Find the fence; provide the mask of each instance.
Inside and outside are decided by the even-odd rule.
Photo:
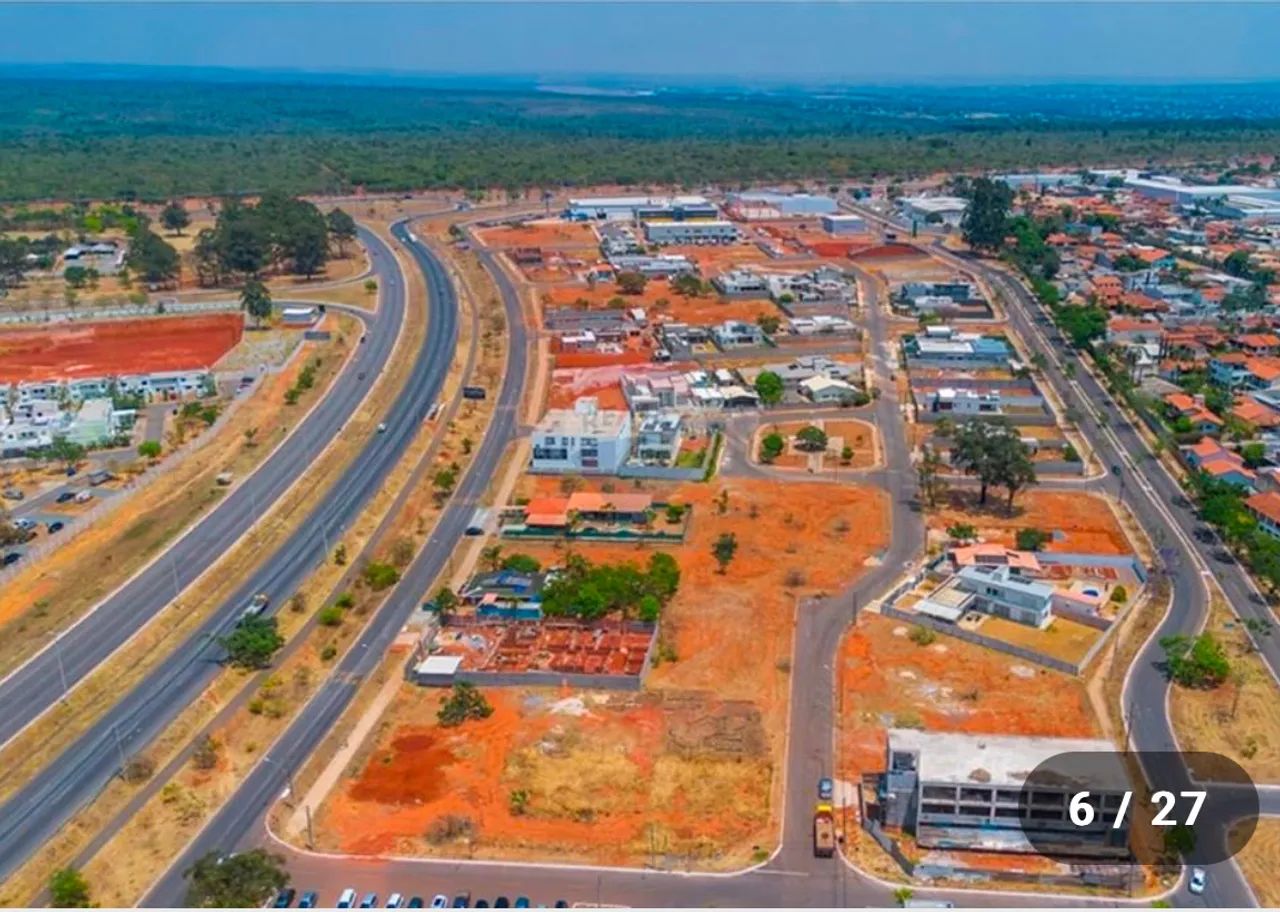
[[[102,500],[91,509],[78,516],[55,537],[45,537],[42,541],[26,549],[23,559],[0,572],[1,587],[33,562],[42,559],[80,536],[96,522],[111,515],[131,500],[131,495],[144,488],[180,466],[219,434],[248,396],[236,396],[221,412],[213,424],[187,445],[159,463],[148,468],[125,485],[125,489],[109,500]],[[302,347],[297,346],[280,370],[300,354]]]
[[[887,617],[931,629],[936,632],[1020,658],[1042,666],[1074,675],[1079,674],[1084,664],[1074,664],[1025,647],[1015,645],[920,614],[903,611],[885,603],[880,609],[881,613]]]
[[[167,302],[163,304],[124,304],[72,309],[24,311],[0,314],[0,325],[27,325],[57,323],[86,322],[108,319],[124,319],[155,316],[234,311],[241,310],[239,302],[234,300],[218,300],[195,302]]]

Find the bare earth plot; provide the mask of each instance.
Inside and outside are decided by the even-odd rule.
[[[886,497],[876,491],[848,487],[829,490],[737,479],[723,485],[688,484],[653,494],[695,506],[689,540],[671,551],[682,568],[681,590],[665,613],[659,663],[639,694],[509,689],[486,691],[496,710],[489,720],[441,730],[433,721],[440,694],[407,686],[380,726],[377,740],[347,769],[347,776],[317,815],[317,834],[323,848],[360,853],[536,858],[634,865],[672,860],[709,868],[737,867],[774,844],[779,792],[775,774],[781,761],[795,599],[800,592],[832,591],[857,575],[888,538]],[[645,561],[653,549],[628,545],[574,545],[574,551],[594,561]],[[724,576],[716,571],[710,543],[727,530],[738,535],[739,551]],[[512,546],[550,563],[563,559],[562,549],[545,544]],[[530,480],[525,489],[552,493],[555,479]],[[721,516],[714,502],[722,489],[728,491],[728,511]]]

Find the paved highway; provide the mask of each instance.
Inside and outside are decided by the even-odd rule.
[[[254,473],[238,481],[224,500],[163,553],[69,628],[52,644],[0,681],[0,744],[6,743],[56,703],[62,694],[62,678],[73,684],[85,677],[173,600],[244,536],[257,519],[283,495],[345,424],[372,388],[397,339],[404,317],[404,291],[397,266],[388,249],[375,235],[361,229],[361,239],[369,251],[382,293],[379,311],[368,327],[365,341],[323,400]]]
[[[214,639],[232,628],[247,600],[257,591],[270,594],[274,611],[327,555],[328,549],[376,491],[409,444],[442,386],[456,345],[457,315],[451,299],[437,293],[430,298],[429,329],[415,359],[407,385],[386,413],[387,433],[374,435],[306,521],[203,625],[58,757],[0,807],[0,876],[5,876],[29,856],[117,773],[124,758],[143,748],[200,694],[216,673],[221,655]],[[225,550],[248,527],[253,518],[234,511],[214,526],[184,538],[181,553],[167,557],[140,576],[148,586],[135,596],[130,588],[89,617],[99,635],[116,646],[166,602],[172,591],[171,573],[194,575],[181,559],[200,565]],[[383,279],[381,286],[388,322],[379,322],[369,336],[360,363],[372,378],[384,364],[405,309],[403,278],[389,248],[372,234],[362,236]],[[274,458],[254,477],[270,492],[285,489],[340,427],[342,422],[309,428],[303,440],[289,449],[288,458]],[[63,638],[62,661],[83,672],[109,653],[87,641],[72,654],[71,633]],[[58,696],[56,676],[41,696],[43,703]],[[6,701],[4,712],[7,721],[11,709]]]
[[[239,846],[256,833],[264,812],[284,788],[292,772],[305,763],[345,710],[364,680],[381,662],[394,639],[448,559],[495,472],[505,450],[516,434],[516,416],[528,361],[528,342],[516,291],[481,249],[479,255],[498,279],[510,333],[510,345],[503,382],[497,396],[493,418],[472,463],[449,502],[427,544],[410,565],[402,579],[337,666],[334,673],[231,798],[144,899],[143,906],[180,906],[186,890],[181,873],[206,852]],[[398,240],[410,249],[426,279],[433,315],[442,311],[457,316],[456,293],[442,264],[428,248],[413,238],[403,221],[392,229]]]

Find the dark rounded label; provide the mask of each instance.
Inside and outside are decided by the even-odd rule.
[[[1050,757],[1028,773],[1016,798],[1016,807],[993,806],[993,820],[1011,821],[1015,815],[1024,836],[1037,853],[1069,863],[1135,864],[1159,861],[1209,865],[1226,860],[1239,852],[1254,834],[1260,810],[1259,795],[1247,772],[1237,763],[1222,755],[1204,752],[1067,752]]]

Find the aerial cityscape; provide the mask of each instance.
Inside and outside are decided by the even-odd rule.
[[[1280,907],[1280,108],[1279,7],[1243,4],[206,4],[6,5],[0,20],[0,671],[0,905],[9,907],[622,908]],[[1085,41],[1096,57],[1047,55]]]

